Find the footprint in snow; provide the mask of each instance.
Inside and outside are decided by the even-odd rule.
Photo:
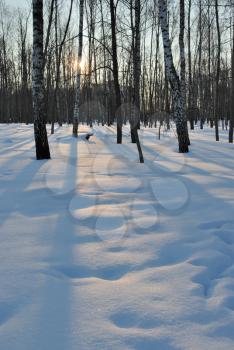
[[[4,324],[9,320],[16,314],[17,310],[17,305],[8,303],[0,302],[0,326]]]
[[[234,226],[234,220],[220,220],[222,221],[217,221],[204,223],[199,225],[198,228],[202,230],[209,230],[216,229],[220,229],[225,225],[230,225],[230,224]]]
[[[233,311],[234,311],[234,296],[229,296],[225,297],[222,304],[223,304],[223,306]]]
[[[226,230],[220,230],[220,231],[218,230],[214,232],[214,236],[215,235],[221,240],[228,245],[233,245],[234,243],[234,227],[232,231]]]
[[[149,329],[153,329],[159,326],[161,321],[148,315],[141,315],[141,314],[134,311],[123,311],[112,315],[110,319],[118,328],[134,328]]]
[[[45,274],[53,276],[59,278],[65,277],[73,280],[74,279],[95,278],[107,281],[117,281],[126,275],[130,268],[126,265],[120,265],[101,268],[89,268],[84,266],[72,265],[63,265],[61,266],[57,266],[48,271],[44,272]]]
[[[224,255],[220,253],[215,252],[212,254],[208,252],[207,256],[193,259],[189,261],[191,265],[203,267],[204,269],[192,278],[192,281],[202,286],[204,292],[204,296],[208,298],[212,296],[212,292],[217,280],[219,279],[226,270],[232,266],[232,261],[229,257]]]

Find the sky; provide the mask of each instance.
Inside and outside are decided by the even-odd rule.
[[[23,7],[27,6],[30,0],[5,0],[5,2],[7,5],[11,5],[17,7]]]

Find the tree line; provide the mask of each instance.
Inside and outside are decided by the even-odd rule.
[[[44,11],[41,17],[43,34],[41,66],[43,93],[43,123],[51,123],[51,132],[54,133],[54,123],[73,122],[73,134],[77,135],[78,125],[82,121],[91,124],[95,121],[105,124],[117,123],[117,142],[122,143],[122,124],[129,120],[131,127],[131,139],[137,143],[141,162],[143,160],[138,135],[140,123],[150,127],[158,123],[165,123],[169,129],[171,120],[175,122],[181,152],[188,152],[189,140],[188,130],[198,123],[201,129],[206,121],[214,130],[215,138],[219,141],[219,127],[229,128],[229,141],[233,143],[234,97],[233,50],[234,34],[233,17],[234,3],[230,0],[160,0],[156,1],[150,0],[81,0],[77,3],[73,0],[60,0],[32,1],[32,8],[12,12],[1,0],[0,5],[1,16],[0,37],[0,122],[32,122],[36,119],[32,100],[34,85],[33,62],[36,49],[32,41],[32,27],[35,31],[34,20],[32,25],[33,8],[44,5]]]

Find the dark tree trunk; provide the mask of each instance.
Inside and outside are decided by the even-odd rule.
[[[218,0],[215,0],[215,4],[216,20],[217,31],[218,41],[217,63],[216,80],[216,87],[215,106],[215,129],[216,141],[219,141],[219,127],[218,123],[219,119],[219,89],[220,77],[221,53],[221,37],[219,19],[219,11],[218,7],[219,5]]]
[[[120,109],[121,103],[121,94],[119,82],[118,62],[117,53],[116,31],[116,7],[114,3],[114,0],[110,0],[111,25],[112,41],[112,52],[113,72],[114,83],[115,93],[115,98],[116,110]],[[117,113],[117,143],[120,144],[122,143],[122,118],[121,113]]]
[[[194,121],[192,107],[193,107],[192,100],[192,68],[191,49],[191,8],[192,2],[193,1],[189,0],[188,17],[188,81],[189,88],[188,86],[188,115],[190,123],[191,130],[194,130]]]
[[[81,73],[81,69],[80,65],[82,60],[83,46],[83,27],[84,7],[84,0],[80,0],[80,9],[79,30],[79,38],[78,59],[77,66],[76,89],[75,104],[73,122],[73,136],[76,137],[78,136],[78,128],[80,113],[80,93],[81,95],[80,88]]]
[[[185,5],[184,0],[180,0],[180,32],[179,36],[180,56],[180,62],[181,74],[180,81],[182,100],[182,111],[184,114],[184,120],[185,126],[184,126],[187,131],[187,142],[190,146],[190,142],[187,125],[187,119],[185,110],[186,110],[186,69],[185,48],[184,40],[185,24]]]
[[[44,92],[44,72],[43,68],[44,64],[43,59],[43,0],[33,0],[33,60],[32,83],[33,85],[32,90],[33,104],[34,126],[34,130],[36,149],[36,156],[38,160],[43,159],[50,159],[50,154],[48,141],[46,127],[45,109]]]
[[[229,143],[233,143],[233,139],[234,121],[234,23],[233,26],[233,39],[232,56],[232,77],[231,94],[231,103],[230,120],[229,137]]]
[[[131,126],[132,141],[137,144],[137,145],[139,156],[140,163],[144,163],[144,159],[139,138],[138,131],[138,126],[140,122],[140,84],[141,66],[140,43],[140,23],[141,5],[141,1],[139,0],[135,0],[135,36],[133,52],[133,64],[134,86],[134,97],[133,102],[139,112],[137,117],[136,115]]]

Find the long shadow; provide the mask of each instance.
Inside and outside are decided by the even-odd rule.
[[[0,224],[0,230],[4,234],[4,225],[8,219],[14,220],[14,215],[20,214],[25,216],[25,223],[30,224],[30,219],[38,218],[42,217],[42,227],[47,230],[48,240],[40,241],[41,237],[45,236],[39,229],[32,233],[32,235],[40,234],[33,239],[41,245],[46,244],[46,249],[49,249],[48,242],[52,245],[48,255],[43,261],[39,260],[36,256],[32,263],[39,266],[43,265],[45,267],[32,270],[33,275],[32,280],[44,280],[44,285],[38,292],[39,304],[40,308],[37,312],[36,318],[33,315],[32,324],[32,333],[25,335],[26,343],[34,344],[34,349],[60,349],[62,350],[70,348],[71,316],[72,301],[71,288],[69,281],[65,281],[61,276],[54,277],[52,273],[54,266],[64,264],[72,264],[73,259],[74,235],[76,228],[69,218],[67,202],[75,192],[59,197],[53,196],[49,190],[41,186],[42,177],[33,180],[38,173],[41,167],[47,163],[51,167],[53,161],[31,161],[31,159],[29,164],[21,169],[16,178],[10,179],[9,178],[4,181],[4,191],[1,195]],[[71,150],[74,158],[77,153],[77,144],[73,142]],[[76,173],[71,174],[69,171],[65,177],[72,177],[75,190],[76,177]],[[18,159],[18,155],[9,160],[9,164]],[[57,213],[58,220],[56,224],[54,222],[54,217]],[[16,231],[23,234],[23,226]],[[38,274],[38,278],[35,278],[35,274]],[[77,170],[76,166],[71,168]]]
[[[188,170],[194,170],[197,174],[206,176],[218,177],[218,175],[211,174],[211,172],[207,170],[203,169],[202,169],[193,162],[193,165],[189,164],[188,165],[189,157],[188,159],[189,155],[190,154],[186,155],[185,156],[186,163],[182,166],[180,170],[176,171],[172,171],[162,165],[162,160],[160,163],[160,171],[163,172],[168,172],[168,174],[172,173],[179,174],[184,174],[188,173]],[[144,150],[152,155],[155,156],[155,169],[159,169],[157,166],[157,155],[156,155],[154,150],[144,144],[143,147]],[[176,164],[177,165],[181,165],[176,160],[177,157],[173,158],[167,158],[165,153],[164,152],[163,156],[165,159]],[[223,165],[221,165],[217,162],[212,161],[212,163],[210,159],[205,158],[204,161],[207,164],[211,164],[213,163],[219,165],[220,167]],[[195,159],[196,161],[203,160],[196,157],[199,155],[195,155]],[[230,168],[231,171],[234,168]],[[146,159],[147,161],[147,156]]]
[[[44,293],[44,308],[41,309],[41,315],[40,322],[46,319],[50,322],[45,324],[40,330],[43,337],[48,337],[51,343],[56,345],[58,349],[62,349],[69,348],[69,329],[71,321],[72,306],[71,289],[70,280],[63,277],[59,274],[52,275],[58,264],[61,272],[61,266],[71,266],[73,263],[72,253],[73,245],[67,243],[74,240],[75,227],[70,224],[65,213],[59,219],[55,230],[54,245],[50,255],[52,258],[52,262],[48,267],[47,272],[49,272]],[[181,176],[181,180],[192,190],[192,199],[189,205],[193,206],[189,212],[195,214],[190,219],[186,213],[186,208],[184,208],[185,211],[181,213],[181,220],[190,220],[189,223],[180,234],[181,239],[175,245],[171,244],[162,251],[160,257],[148,261],[138,266],[136,270],[144,269],[148,267],[157,267],[165,264],[167,259],[165,257],[167,253],[171,256],[171,265],[182,261],[179,253],[175,255],[175,250],[184,244],[184,237],[189,242],[195,238],[190,236],[192,234],[185,231],[189,225],[190,231],[194,231],[194,236],[199,231],[197,219],[201,213],[203,218],[206,217],[207,221],[215,219],[221,215],[223,220],[223,212],[226,216],[230,216],[233,211],[233,207],[223,200],[217,201],[216,197],[207,192],[206,188],[192,180]],[[59,328],[55,330],[61,333],[56,340],[52,336],[54,328],[50,324],[55,316],[63,318],[57,324]],[[159,171],[157,166],[146,165],[152,170],[152,178]],[[184,250],[182,262],[189,258],[191,252]],[[162,173],[167,173],[169,177],[175,175],[168,172],[168,168],[164,168]],[[53,299],[56,292],[57,288],[61,288],[57,299]],[[59,308],[57,312],[53,312],[59,303],[64,303]],[[208,171],[204,171],[203,175],[212,176]],[[106,140],[102,143],[111,149]],[[48,312],[48,305],[52,305]],[[153,341],[152,348],[156,344]],[[66,236],[63,234],[66,229]],[[63,332],[65,328],[67,333]],[[71,275],[74,272],[70,271]]]
[[[48,161],[32,161],[17,174],[16,178],[10,179],[6,179],[3,184],[4,188],[4,191],[1,196],[0,217],[0,229],[6,220],[10,217],[20,212],[22,208],[23,208],[28,204],[23,202],[23,198],[25,189],[31,184],[34,177],[39,171],[39,169]],[[34,197],[35,202],[34,203],[34,210],[37,211],[37,201]],[[12,158],[11,161],[15,161]]]
[[[149,259],[144,263],[133,268],[131,272],[140,271],[150,267],[158,267],[167,264],[176,264],[190,259],[191,255],[198,252],[198,248],[189,249],[186,244],[193,244],[193,242],[200,241],[207,238],[207,234],[201,232],[200,227],[201,219],[198,220],[199,216],[204,221],[208,222],[217,221],[217,219],[228,220],[232,218],[234,206],[229,203],[225,200],[219,198],[208,192],[206,186],[198,183],[189,178],[190,172],[186,171],[185,174],[179,172],[176,174],[167,170],[160,162],[160,169],[155,165],[146,164],[152,170],[152,176],[159,175],[163,175],[167,174],[168,178],[176,176],[179,179],[190,189],[191,195],[190,203],[177,215],[181,215],[181,221],[186,224],[180,233],[180,239],[164,247],[158,258],[153,259]],[[220,261],[220,270],[213,276],[211,281],[204,279],[203,273],[195,275],[193,281],[194,283],[201,284],[204,288],[204,298],[209,297],[210,285],[217,282],[222,277],[223,269],[234,264],[234,258],[230,254],[230,249],[220,242],[220,248],[214,245],[209,248],[227,256],[224,262]],[[222,183],[227,186],[228,182],[226,179],[220,180],[220,176],[214,175],[210,172],[191,165],[184,165],[196,174],[201,174],[210,178],[215,178],[218,180],[213,184],[209,184],[209,190],[213,187],[217,189],[217,184]],[[205,311],[204,317],[208,318],[208,322],[218,320],[215,314],[215,310]],[[219,333],[233,339],[228,330],[222,327]],[[152,153],[155,151],[144,145],[144,151]],[[210,265],[199,264],[209,271]],[[145,229],[139,229],[139,234],[145,234]],[[206,159],[206,163],[213,163],[213,159]],[[194,232],[193,236],[186,231],[189,226],[189,232]],[[190,215],[186,214],[186,210],[189,210]],[[196,153],[196,160],[200,160]],[[171,213],[164,212],[167,216]],[[234,186],[230,184],[230,189]],[[183,253],[180,252],[183,247]],[[172,161],[176,162],[176,158]],[[168,261],[168,255],[170,258]]]
[[[59,268],[74,265],[74,251],[77,228],[70,218],[68,211],[68,204],[76,190],[77,164],[75,168],[74,163],[72,168],[67,167],[67,172],[63,177],[72,180],[75,189],[66,195],[51,199],[52,194],[48,191],[44,197],[44,202],[47,200],[50,204],[55,205],[53,210],[47,210],[49,215],[57,210],[57,222],[52,231],[49,217],[48,220],[48,235],[52,236],[51,246],[47,258],[43,261],[44,267],[36,273],[43,275],[44,283],[40,292],[40,300],[37,318],[37,324],[34,325],[38,331],[38,335],[35,341],[38,349],[54,349],[58,350],[71,349],[72,335],[72,329],[77,326],[73,323],[75,311],[74,295],[72,293],[72,279],[66,278],[59,272]],[[77,146],[77,142],[72,142],[71,147],[71,152],[70,157],[78,159]],[[54,223],[54,217],[50,218]],[[70,169],[74,169],[71,174]]]

